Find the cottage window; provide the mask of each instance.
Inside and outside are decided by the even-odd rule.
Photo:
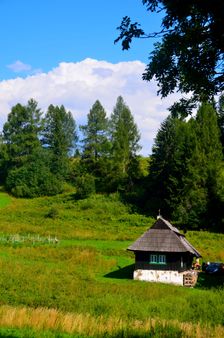
[[[166,256],[164,255],[160,255],[159,254],[158,259],[159,264],[166,264]]]
[[[157,264],[157,255],[151,254],[150,257],[150,263],[153,264]]]
[[[161,255],[151,254],[150,257],[150,264],[166,264],[166,255]]]

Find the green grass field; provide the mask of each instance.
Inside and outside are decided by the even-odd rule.
[[[0,209],[5,207],[11,203],[11,199],[9,195],[5,193],[0,191]]]
[[[29,200],[19,200],[0,193],[0,211],[0,288],[1,292],[0,303],[0,337],[169,337],[224,337],[224,294],[223,279],[208,277],[202,273],[195,288],[191,289],[169,285],[133,281],[132,276],[134,259],[133,254],[126,250],[129,244],[144,232],[155,221],[151,218],[133,213],[128,205],[124,205],[116,194],[106,196],[96,195],[84,200],[76,201],[71,193],[54,197]],[[224,235],[204,232],[189,232],[185,235],[201,253],[205,261],[224,261]],[[57,242],[49,240],[57,237]]]

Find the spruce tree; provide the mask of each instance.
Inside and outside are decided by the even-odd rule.
[[[218,106],[218,124],[220,129],[221,135],[221,140],[223,152],[224,152],[224,95],[221,95],[219,99]]]
[[[112,147],[111,156],[112,154],[113,170],[113,179],[118,182],[128,178],[128,173],[132,160],[136,159],[137,153],[141,148],[139,144],[140,136],[136,123],[134,122],[134,118],[129,108],[125,103],[122,97],[119,95],[110,120],[110,131]]]
[[[178,222],[180,227],[197,229],[202,228],[220,228],[222,225],[221,211],[223,207],[224,196],[222,187],[223,179],[223,161],[222,148],[220,140],[220,131],[217,122],[217,113],[211,105],[203,103],[197,113],[196,117],[186,121],[169,116],[162,124],[160,129],[157,134],[151,158],[150,173],[148,179],[148,186],[147,193],[148,205],[152,211],[156,212],[160,209],[162,214],[166,217],[171,218],[176,222]]]
[[[82,132],[84,137],[82,141],[83,145],[82,159],[81,160],[82,171],[86,171],[88,174],[84,180],[79,178],[79,182],[89,181],[90,182],[95,181],[97,191],[105,190],[106,181],[108,174],[108,170],[110,170],[110,161],[109,157],[110,153],[110,147],[111,147],[108,134],[108,119],[106,115],[106,112],[99,100],[96,100],[87,116],[87,124],[80,126]],[[92,178],[88,176],[92,174]]]
[[[220,140],[220,132],[217,121],[217,114],[213,107],[209,104],[203,103],[199,109],[195,121],[191,124],[195,134],[192,146],[193,152],[187,163],[187,173],[184,179],[184,188],[180,197],[180,201],[174,213],[180,222],[185,223],[188,227],[195,228],[216,228],[220,226],[221,217],[220,212],[221,205],[222,203],[218,195],[218,188],[220,172],[223,162],[222,148]]]
[[[55,178],[51,173],[49,169],[49,158],[42,146],[40,140],[40,136],[42,131],[43,125],[41,116],[42,114],[35,100],[31,99],[26,106],[19,104],[13,107],[3,128],[3,136],[1,150],[1,155],[3,155],[5,182],[6,188],[17,197],[32,197],[53,194],[60,192],[61,188]]]
[[[67,177],[69,165],[69,153],[75,148],[77,139],[76,126],[75,120],[72,116],[71,112],[67,112],[63,105],[59,107],[59,106],[50,105],[46,114],[44,121],[44,130],[42,134],[42,142],[45,148],[49,151],[49,155],[51,158],[51,169],[52,173],[56,175],[59,179],[63,180]]]
[[[99,100],[97,100],[93,105],[87,117],[87,124],[80,127],[84,135],[83,141],[83,157],[87,158],[96,163],[100,158],[108,155],[109,148],[108,131],[108,120],[106,116],[106,112]]]
[[[148,181],[147,200],[153,212],[157,214],[159,209],[164,216],[169,218],[176,203],[177,197],[183,185],[182,179],[185,171],[186,157],[189,151],[186,146],[186,136],[187,138],[186,122],[170,116],[162,123],[156,136],[152,151]]]
[[[39,137],[42,129],[41,118],[42,113],[41,112],[36,101],[32,99],[30,99],[25,107],[19,103],[15,106],[12,109],[8,116],[7,122],[3,125],[3,140],[7,147],[9,165],[14,165],[19,166],[29,160],[29,156],[37,149],[42,146],[41,145]]]

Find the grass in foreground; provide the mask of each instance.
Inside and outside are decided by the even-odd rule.
[[[224,328],[220,326],[213,327],[208,325],[204,326],[199,324],[185,323],[180,323],[177,321],[169,321],[157,319],[150,319],[142,321],[123,319],[116,317],[109,317],[104,316],[94,317],[88,314],[79,314],[63,313],[54,309],[36,308],[38,309],[3,307],[0,307],[0,325],[6,328],[0,329],[0,337],[7,337],[8,334],[14,334],[8,337],[63,337],[65,338],[70,336],[75,337],[125,337],[129,338],[146,337],[164,337],[168,338],[183,337],[193,337],[197,338],[212,337],[224,337]],[[13,331],[10,327],[16,328]],[[25,327],[26,329],[21,331]]]
[[[188,337],[202,337],[211,335],[221,337],[224,323],[224,311],[223,300],[224,296],[223,279],[217,284],[210,280],[208,284],[201,275],[197,288],[191,289],[169,285],[132,281],[134,256],[126,250],[127,246],[140,235],[153,223],[153,219],[137,214],[132,214],[128,206],[121,203],[117,194],[109,196],[94,196],[86,200],[74,201],[71,195],[64,195],[48,198],[40,198],[32,200],[22,200],[12,199],[10,204],[4,207],[0,215],[1,235],[39,236],[42,238],[55,237],[59,238],[59,243],[29,242],[0,242],[0,268],[1,272],[0,285],[1,294],[0,303],[0,318],[11,318],[12,322],[0,322],[0,327],[17,328],[17,337],[23,337],[21,328],[27,328],[28,317],[32,315],[33,326],[29,326],[28,330],[34,330],[33,337],[41,332],[50,331],[45,334],[68,334],[85,336],[124,337],[150,337],[151,332],[153,337],[184,337],[189,333]],[[205,260],[223,260],[224,254],[223,244],[224,235],[201,232],[187,232],[187,238],[202,253]],[[64,329],[69,317],[75,329],[71,331]],[[42,317],[45,326],[39,326]],[[52,327],[49,323],[49,316],[53,321]],[[55,208],[58,213],[51,213]]]
[[[191,289],[162,284],[139,282],[132,280],[133,264],[133,255],[125,250],[126,241],[123,248],[118,246],[116,241],[113,249],[109,240],[110,248],[105,247],[107,242],[95,240],[95,247],[86,245],[80,246],[72,245],[66,246],[64,241],[61,246],[53,245],[28,246],[23,245],[15,246],[0,246],[0,261],[1,277],[0,281],[1,297],[0,305],[9,304],[14,306],[25,305],[31,307],[49,307],[68,312],[78,312],[82,314],[89,313],[92,317],[101,316],[125,318],[136,320],[147,320],[147,318],[158,318],[165,320],[178,320],[182,322],[203,323],[224,325],[224,312],[223,301],[224,291],[220,284],[215,288],[203,288],[203,282],[199,288]]]

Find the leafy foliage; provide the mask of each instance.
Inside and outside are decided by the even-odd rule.
[[[160,37],[161,41],[154,44],[154,50],[151,54],[150,61],[143,75],[143,80],[150,81],[154,76],[157,81],[159,86],[158,94],[164,97],[177,90],[183,93],[193,93],[191,100],[182,99],[178,104],[176,103],[171,109],[180,112],[180,108],[188,107],[196,102],[204,100],[211,100],[215,94],[219,94],[223,91],[224,73],[223,63],[224,59],[223,37],[224,33],[223,23],[224,17],[224,4],[222,0],[217,0],[212,2],[208,0],[202,2],[195,0],[188,1],[183,4],[181,1],[157,0],[142,0],[148,11],[155,12],[159,12],[164,11],[165,14],[162,21],[162,31],[149,34],[145,33],[138,23],[132,23],[129,17],[124,17],[119,29],[121,34],[114,42],[122,41],[122,50],[129,49],[133,38],[145,38]],[[184,112],[186,115],[186,108]]]
[[[47,154],[42,154],[46,151],[42,150],[41,152],[35,153],[29,158],[29,162],[18,168],[14,168],[9,171],[6,181],[6,188],[11,191],[14,196],[19,197],[27,197],[31,198],[44,195],[54,195],[62,192],[62,182],[54,175],[51,172],[46,158]]]
[[[96,191],[95,188],[95,179],[92,175],[88,173],[78,177],[77,178],[75,182],[76,190],[76,196],[79,198],[84,199],[88,197]]]

